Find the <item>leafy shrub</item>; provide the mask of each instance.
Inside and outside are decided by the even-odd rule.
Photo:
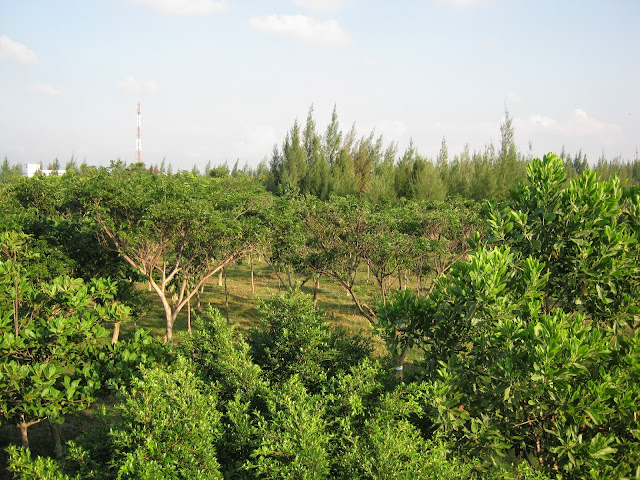
[[[343,333],[336,333],[326,322],[324,313],[315,309],[312,300],[295,289],[284,295],[275,297],[262,305],[261,310],[262,318],[258,327],[252,329],[249,334],[249,342],[253,359],[263,370],[268,378],[276,382],[283,382],[295,374],[299,376],[301,381],[312,391],[319,391],[324,382],[338,371],[343,370],[365,358],[372,352],[371,343],[358,337],[349,338]]]
[[[117,478],[146,479],[204,479],[221,478],[215,447],[220,435],[220,414],[216,408],[218,403],[217,397],[192,372],[192,366],[183,358],[179,357],[171,372],[161,369],[143,370],[143,379],[133,379],[131,389],[123,393],[122,403],[118,405],[121,416],[117,427],[110,433],[114,447],[113,460],[118,467]]]
[[[329,477],[329,457],[328,450],[330,438],[323,400],[318,396],[309,394],[297,375],[293,375],[289,380],[270,390],[266,398],[267,408],[265,414],[258,414],[257,431],[259,438],[258,446],[251,455],[252,460],[246,464],[247,469],[255,470],[261,477],[296,480],[305,479],[321,479]]]
[[[185,357],[189,358],[204,381],[214,385],[220,399],[225,400],[234,399],[238,394],[244,401],[251,401],[255,392],[265,388],[265,382],[262,378],[262,372],[259,366],[253,363],[249,354],[249,346],[236,331],[235,327],[227,322],[217,309],[210,308],[205,315],[197,317],[194,322],[195,328],[191,334],[186,334],[181,337],[179,349]]]
[[[131,339],[122,339],[115,343],[108,343],[96,353],[96,359],[99,375],[103,383],[103,389],[110,390],[117,390],[130,384],[133,378],[140,378],[142,369],[151,369],[159,365],[168,365],[174,358],[169,345],[153,338],[149,331],[142,329],[137,329]]]

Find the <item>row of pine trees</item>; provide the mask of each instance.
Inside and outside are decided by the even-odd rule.
[[[395,141],[385,144],[382,135],[376,136],[374,131],[367,136],[359,136],[354,124],[346,134],[341,130],[335,107],[329,124],[324,133],[318,133],[311,106],[304,127],[296,121],[279,148],[276,144],[270,159],[265,159],[253,174],[262,178],[268,189],[275,193],[292,190],[326,199],[332,193],[339,195],[355,195],[375,203],[395,203],[401,199],[438,201],[457,196],[477,200],[507,197],[510,187],[525,179],[526,164],[533,158],[516,149],[513,121],[507,109],[500,127],[500,143],[497,147],[491,142],[481,150],[471,152],[468,145],[457,155],[450,157],[445,137],[436,159],[427,158],[417,151],[412,141],[401,155]],[[618,157],[609,162],[603,154],[595,166],[605,180],[617,174],[630,185],[640,185],[640,162],[637,155],[633,161],[624,162]],[[581,150],[573,156],[565,152],[564,147],[561,155],[570,178],[577,176],[591,164]],[[236,163],[233,173],[238,171]]]

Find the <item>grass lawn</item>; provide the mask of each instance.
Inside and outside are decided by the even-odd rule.
[[[285,291],[287,287],[264,261],[256,259],[254,263],[254,283],[255,293],[251,292],[250,267],[247,260],[226,268],[229,321],[236,325],[240,331],[246,331],[259,322],[259,313],[257,309],[261,302]],[[359,313],[351,297],[340,287],[326,277],[322,277],[317,297],[318,307],[327,313],[329,323],[336,327],[344,328],[350,333],[370,336],[372,331],[369,321]],[[164,310],[154,291],[147,291],[145,284],[139,287],[144,290],[145,313],[141,314],[134,325],[123,326],[122,332],[124,336],[139,327],[150,330],[155,335],[162,337],[165,329]],[[201,296],[201,305],[204,310],[209,305],[220,310],[225,316],[226,310],[224,280],[220,286],[218,275],[209,279]],[[378,288],[373,276],[367,281],[366,268],[358,277],[356,292],[372,306],[378,297]],[[185,332],[187,328],[187,310],[185,306],[175,323],[173,333]],[[310,280],[302,286],[301,290],[312,297],[314,291]],[[286,275],[281,274],[281,278],[287,283]],[[193,303],[192,311],[196,309]]]

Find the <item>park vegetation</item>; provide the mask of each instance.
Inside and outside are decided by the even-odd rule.
[[[525,479],[640,478],[640,454],[640,206],[638,162],[600,162],[593,172],[582,155],[527,158],[516,150],[509,114],[501,128],[501,146],[449,158],[445,140],[435,162],[420,156],[411,145],[403,155],[374,135],[358,138],[355,129],[343,135],[335,113],[324,135],[317,134],[311,110],[304,128],[295,123],[281,147],[254,172],[221,166],[199,173],[115,162],[108,168],[71,165],[64,176],[23,178],[6,164],[0,173],[0,415],[5,448],[0,465],[15,479],[120,479],[197,478]],[[226,272],[240,263],[256,299],[255,318],[246,329],[230,310],[206,305],[206,291],[219,282],[227,295]],[[321,308],[323,295],[337,291],[363,321],[361,329],[337,327],[330,303]],[[273,292],[258,292],[253,278],[257,270],[275,280]],[[155,320],[160,336],[135,326],[157,304]],[[46,424],[51,443],[29,434]],[[80,423],[73,435],[61,435],[61,425]]]

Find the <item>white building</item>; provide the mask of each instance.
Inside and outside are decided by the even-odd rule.
[[[42,170],[40,164],[23,164],[23,170],[22,168],[23,175],[30,178],[34,176],[38,172],[39,172],[45,175],[61,175],[65,173],[65,169],[55,170]]]

